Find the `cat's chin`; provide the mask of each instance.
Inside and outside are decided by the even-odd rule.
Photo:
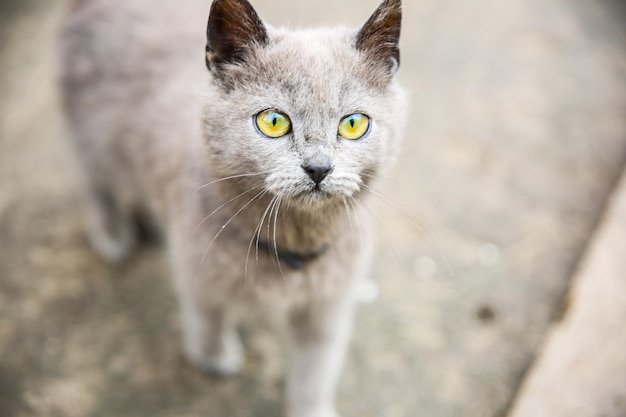
[[[343,196],[336,193],[332,193],[319,188],[314,188],[309,190],[308,190],[291,197],[292,203],[299,208],[305,210],[315,210],[324,207],[341,203]]]

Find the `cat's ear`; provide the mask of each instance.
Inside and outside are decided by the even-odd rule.
[[[211,70],[218,68],[223,64],[243,62],[247,51],[256,44],[262,46],[267,44],[269,40],[265,26],[253,8],[247,0],[214,0],[210,10],[207,27],[206,61],[207,67]]]
[[[392,76],[397,71],[400,61],[399,41],[401,26],[401,19],[402,15],[401,4],[401,0],[384,0],[364,25],[359,31],[356,37],[356,48],[360,51],[368,55],[369,58],[384,66]]]

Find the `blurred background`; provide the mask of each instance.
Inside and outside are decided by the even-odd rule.
[[[574,417],[626,417],[626,183],[618,184],[626,159],[626,6],[617,0],[405,0],[400,78],[412,100],[402,159],[384,184],[391,205],[373,200],[380,225],[377,252],[371,279],[377,283],[359,309],[354,336],[338,396],[343,417]],[[181,363],[178,313],[161,248],[144,247],[133,261],[115,269],[101,262],[87,246],[78,204],[76,184],[56,80],[57,32],[67,2],[47,0],[0,0],[0,416],[143,416],[276,417],[281,415],[286,354],[280,331],[264,323],[245,323],[242,330],[247,353],[242,375],[223,381],[207,378]],[[304,26],[343,24],[359,27],[377,6],[379,0],[252,1],[260,16],[273,25]]]

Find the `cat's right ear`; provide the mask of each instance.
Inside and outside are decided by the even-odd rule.
[[[253,8],[247,0],[214,0],[210,10],[207,27],[206,62],[208,68],[212,71],[219,70],[222,65],[239,63],[244,61],[250,47],[255,45],[265,46],[269,40],[265,26]]]
[[[380,65],[392,76],[398,69],[400,62],[399,42],[402,16],[401,0],[384,0],[360,30],[356,37],[356,49],[364,53],[374,62]]]

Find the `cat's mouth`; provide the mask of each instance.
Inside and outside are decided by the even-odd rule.
[[[294,195],[293,199],[298,202],[299,205],[307,207],[317,207],[329,204],[341,199],[343,194],[336,192],[330,190],[322,184],[318,185],[313,185],[303,190],[299,194]]]
[[[325,190],[323,186],[317,185],[313,185],[302,189],[297,192],[292,194],[290,199],[298,205],[301,206],[318,206],[332,199],[333,194],[326,190]]]
[[[299,179],[299,181],[284,181],[276,180],[272,182],[272,186],[267,188],[276,196],[285,198],[302,208],[310,208],[331,205],[351,197],[360,191],[359,183],[350,178],[334,178],[328,177],[322,181],[316,182]]]
[[[332,196],[332,194],[319,185],[316,185],[312,186],[308,189],[301,192],[299,196],[303,198],[312,198],[321,199],[328,198]]]

